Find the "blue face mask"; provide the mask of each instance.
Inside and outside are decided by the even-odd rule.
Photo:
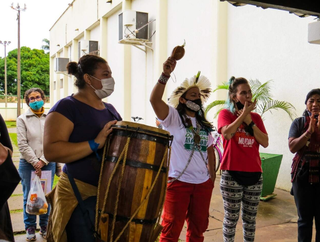
[[[42,108],[44,104],[44,101],[42,100],[38,101],[30,102],[29,104],[30,108],[34,110],[38,110]]]

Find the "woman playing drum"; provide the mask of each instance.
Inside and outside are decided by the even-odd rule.
[[[112,130],[111,125],[115,124],[117,120],[121,120],[121,117],[112,105],[101,101],[113,92],[114,82],[111,70],[107,62],[103,58],[93,55],[86,55],[81,57],[78,63],[74,62],[70,62],[67,67],[68,73],[74,75],[77,79],[75,84],[78,88],[78,92],[59,101],[54,106],[50,111],[47,117],[44,134],[44,152],[47,160],[66,164],[63,169],[63,173],[55,189],[49,194],[48,199],[52,206],[48,228],[48,241],[57,241],[61,242],[68,241],[86,242],[95,241],[93,233],[96,199],[102,153],[102,148],[104,145],[107,137]],[[81,211],[81,204],[83,204],[87,212]]]
[[[159,241],[178,241],[179,237],[181,231],[185,220],[187,221],[187,241],[204,241],[203,234],[207,228],[208,224],[209,208],[212,191],[215,179],[215,159],[213,145],[213,136],[210,134],[214,127],[205,119],[202,108],[202,104],[208,99],[211,91],[209,80],[203,76],[197,76],[183,82],[171,95],[169,102],[172,106],[167,105],[162,99],[166,83],[175,67],[176,63],[175,58],[169,57],[163,65],[163,72],[153,90],[150,99],[153,108],[164,129],[169,131],[174,137],[172,145],[172,151],[169,170],[169,177],[164,207],[162,224],[163,228]]]

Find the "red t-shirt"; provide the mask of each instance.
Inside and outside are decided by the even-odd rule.
[[[262,172],[261,166],[261,162],[259,152],[259,144],[254,137],[249,134],[245,131],[246,124],[242,123],[238,128],[235,135],[229,140],[223,139],[223,145],[224,151],[220,169],[223,170],[239,171],[248,172]],[[221,135],[221,128],[232,123],[236,120],[237,116],[232,113],[227,109],[223,109],[220,113],[218,119],[218,131]],[[255,113],[251,113],[252,120],[256,125],[263,133],[267,133],[264,126],[263,122],[259,114]]]

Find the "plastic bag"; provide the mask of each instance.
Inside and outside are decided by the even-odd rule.
[[[48,204],[46,200],[39,176],[36,175],[32,181],[30,190],[28,196],[26,207],[26,212],[30,214],[37,215],[46,214],[48,210]]]

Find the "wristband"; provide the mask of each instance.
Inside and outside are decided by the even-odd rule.
[[[256,124],[252,121],[251,122],[248,126],[251,128]]]
[[[166,75],[162,72],[161,76],[159,77],[158,82],[161,84],[166,85],[166,84],[169,79],[171,77]]]
[[[89,140],[88,142],[91,149],[95,154],[99,162],[101,160],[99,155],[97,151],[99,146],[99,143],[97,143],[93,140]]]
[[[93,152],[97,152],[99,146],[98,142],[97,144],[94,140],[90,140],[88,141],[90,146],[90,147]]]

